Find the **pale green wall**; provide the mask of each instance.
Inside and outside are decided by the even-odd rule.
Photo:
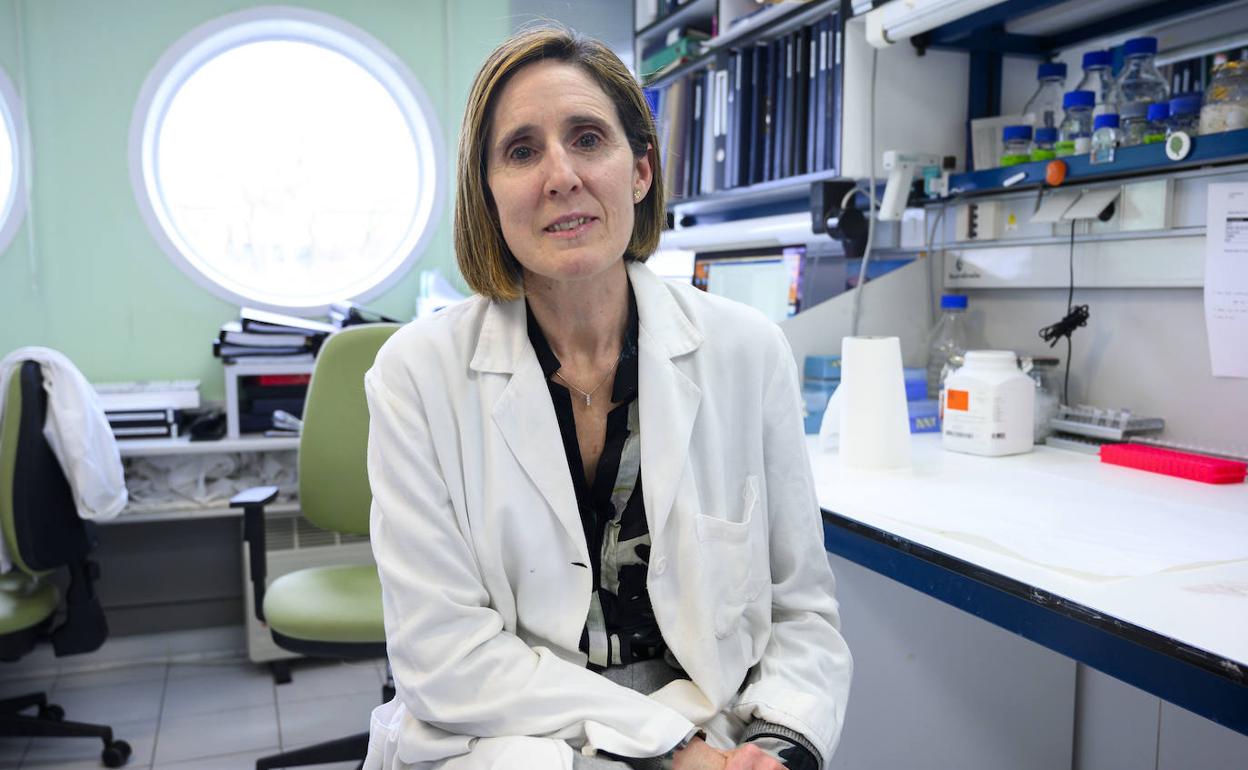
[[[0,255],[0,302],[7,322],[0,324],[0,355],[24,344],[48,345],[69,355],[91,381],[200,378],[204,398],[222,399],[221,367],[209,350],[219,325],[237,315],[237,308],[208,293],[177,269],[151,236],[138,211],[129,178],[128,141],[134,102],[151,68],[168,47],[194,27],[227,13],[263,4],[241,0],[0,0],[0,63],[23,93],[32,138],[34,171],[30,217],[10,247]],[[453,154],[468,84],[486,53],[510,32],[508,0],[306,0],[289,4],[331,13],[367,31],[396,53],[418,77],[441,119],[447,154],[447,179],[453,180]],[[412,315],[419,271],[435,266],[462,286],[452,257],[449,188],[444,212],[435,235],[415,268],[391,290],[368,304],[401,319]]]

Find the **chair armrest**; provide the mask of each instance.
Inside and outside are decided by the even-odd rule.
[[[243,540],[248,545],[250,573],[252,585],[254,614],[259,621],[265,622],[263,607],[267,573],[267,558],[265,540],[265,506],[276,499],[279,489],[275,486],[263,486],[252,488],[239,493],[230,500],[231,508],[243,508]]]

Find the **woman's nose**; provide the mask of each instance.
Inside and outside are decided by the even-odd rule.
[[[570,156],[564,149],[559,148],[547,153],[547,165],[546,194],[551,197],[566,195],[579,189],[581,181]]]

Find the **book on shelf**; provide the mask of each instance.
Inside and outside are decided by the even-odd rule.
[[[303,331],[282,332],[272,331],[259,332],[251,331],[244,331],[240,321],[230,321],[220,327],[218,341],[224,344],[262,348],[303,348],[310,349],[327,335],[319,332],[308,333]]]
[[[747,184],[754,184],[764,180],[764,147],[769,127],[766,120],[766,112],[769,102],[766,81],[769,72],[766,46],[752,45],[751,75],[750,80],[752,95],[749,123],[752,140],[749,147],[749,171]]]
[[[834,10],[776,37],[755,41],[743,38],[735,44],[716,46],[712,61],[660,87],[649,88],[647,96],[655,107],[664,182],[674,200],[836,169],[839,152],[839,24]]]
[[[389,317],[379,312],[350,301],[340,301],[331,304],[329,310],[330,323],[337,329],[355,325],[371,323],[402,323],[397,319]]]
[[[163,409],[131,410],[105,410],[105,415],[110,425],[147,425],[157,423],[167,424],[177,422],[179,410],[171,408]]]
[[[143,426],[110,426],[115,439],[162,438],[175,438],[179,436],[178,426],[175,422],[170,424]]]
[[[265,333],[318,335],[325,336],[335,331],[336,327],[331,323],[252,308],[243,307],[240,311],[241,330],[254,333]]]
[[[268,360],[290,363],[298,361],[306,361],[310,362],[314,360],[314,354],[307,346],[289,347],[259,347],[248,345],[237,345],[215,340],[213,344],[213,355],[227,363],[242,360],[254,362],[262,358]]]
[[[708,33],[695,29],[684,29],[675,40],[643,58],[641,65],[641,72],[643,79],[650,79],[662,76],[677,67],[701,55],[704,45],[710,37]]]
[[[193,409],[200,408],[199,380],[179,380],[177,381],[142,381],[97,383],[92,386],[96,392],[100,403],[105,412],[133,410]]]

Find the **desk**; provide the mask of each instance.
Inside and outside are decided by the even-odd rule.
[[[1093,563],[1062,569],[1004,549],[967,524],[963,494],[974,493],[977,509],[1002,511],[1041,506],[1050,498],[1084,521],[1083,536],[1124,512],[1114,507],[1129,499],[1133,512],[1190,503],[1192,531],[1208,538],[1218,522],[1248,521],[1248,484],[1213,486],[1100,464],[1097,458],[1040,446],[1031,454],[1007,458],[985,458],[942,452],[938,435],[915,435],[912,470],[888,472],[854,471],[840,468],[836,454],[820,452],[813,436],[808,441],[828,550],[1248,736],[1248,538],[1241,541],[1237,527],[1226,532],[1236,539],[1220,550],[1242,554],[1238,560],[1111,579],[1093,577],[1101,567]],[[1060,538],[1061,533],[1038,531],[1037,537]],[[1114,536],[1109,528],[1101,534],[1111,543]],[[1148,517],[1140,515],[1141,528],[1149,525]],[[1070,542],[1072,552],[1086,544]],[[1147,539],[1149,531],[1132,533]]]

